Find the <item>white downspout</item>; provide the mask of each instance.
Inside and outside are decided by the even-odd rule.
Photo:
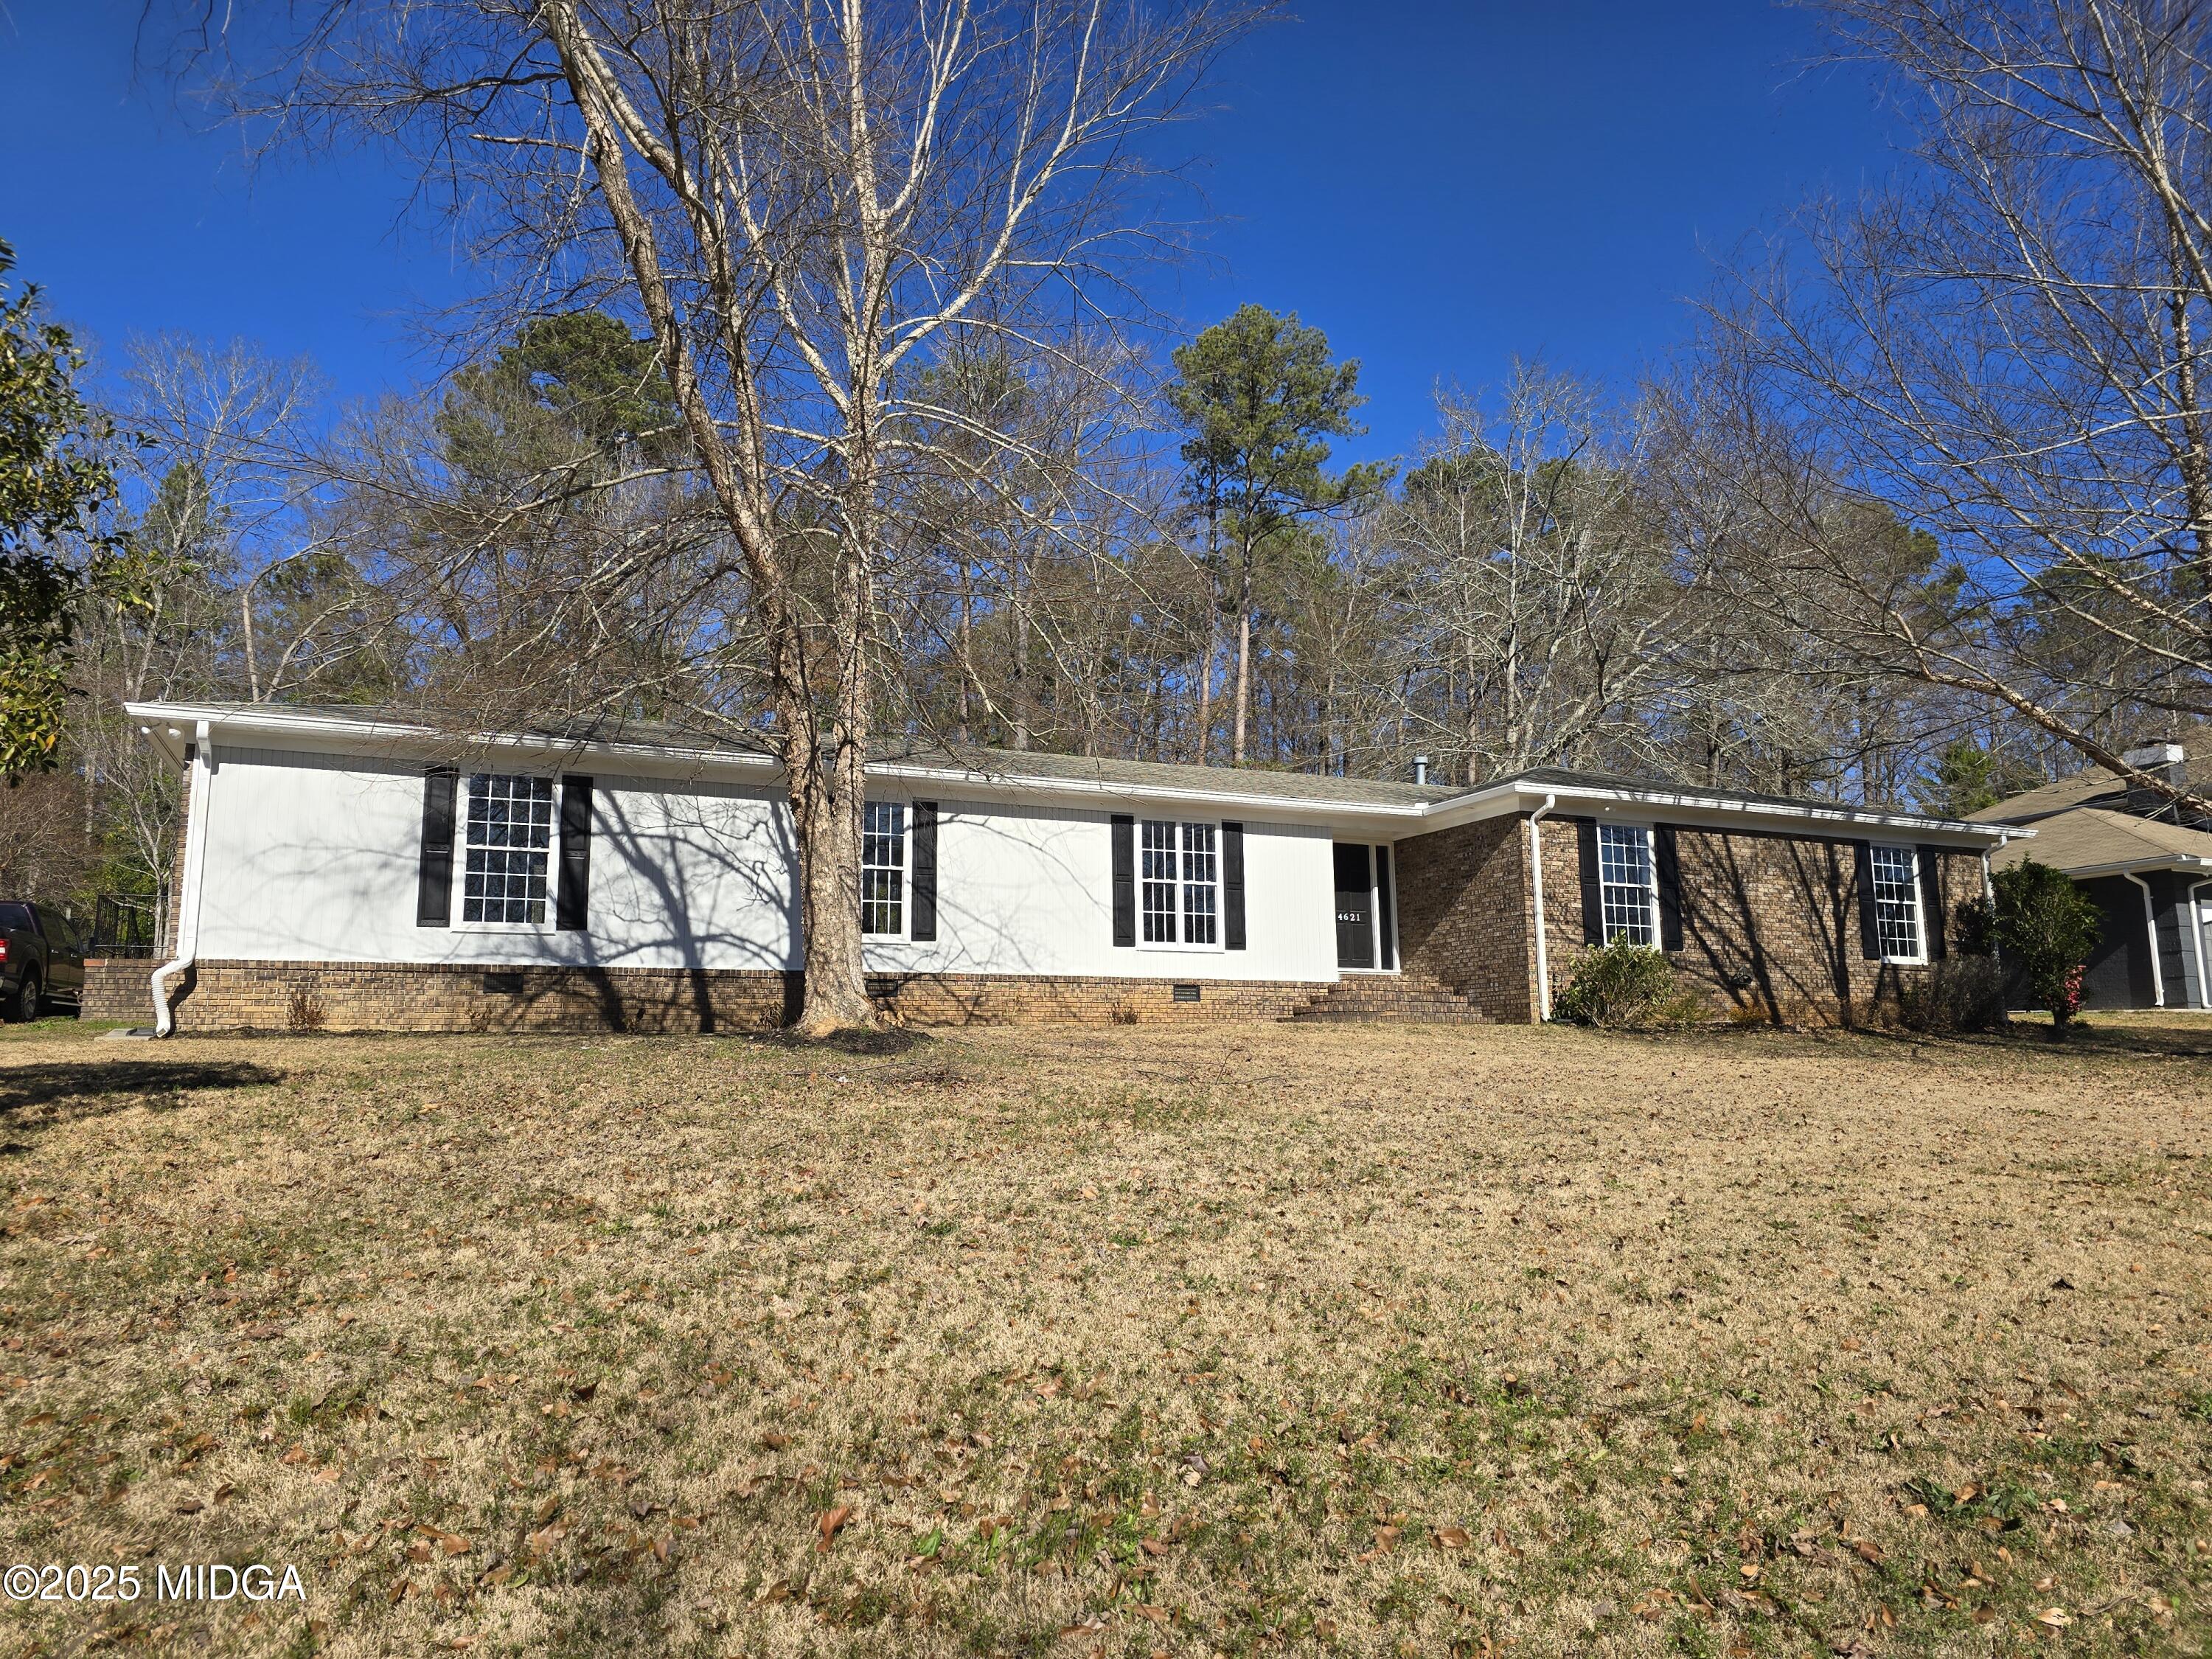
[[[2154,1006],[2163,1007],[2166,1002],[2160,956],[2160,946],[2156,931],[2154,901],[2149,884],[2142,877],[2132,872],[2121,872],[2124,877],[2138,886],[2143,893],[2151,971],[2154,986]]]
[[[2203,938],[2203,914],[2197,895],[2203,887],[2212,884],[2212,878],[2191,884],[2187,890],[2189,906],[2189,927],[2197,972],[2198,994],[2197,1007],[2212,1006],[2212,983],[2208,983]]]
[[[179,875],[179,921],[174,958],[155,970],[150,978],[157,1037],[172,1036],[175,1026],[168,1003],[167,980],[191,967],[196,960],[202,878],[204,867],[208,813],[211,799],[211,758],[210,723],[204,719],[198,723],[193,762],[187,776],[185,837],[183,867]]]
[[[1540,1022],[1551,1018],[1552,1000],[1548,975],[1548,959],[1540,821],[1556,806],[1556,793],[1547,793],[1541,805],[1529,816],[1528,823],[1532,876],[1536,967]]]

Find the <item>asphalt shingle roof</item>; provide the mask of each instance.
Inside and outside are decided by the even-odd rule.
[[[2033,842],[2014,842],[1993,857],[1994,864],[2008,867],[2028,859],[2068,872],[2113,867],[2165,867],[2183,860],[2197,860],[2212,866],[2212,834],[2101,808],[2076,808],[2039,818]]]

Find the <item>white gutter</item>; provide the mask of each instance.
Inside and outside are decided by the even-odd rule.
[[[2154,986],[2154,1006],[2163,1007],[2166,1000],[2160,957],[2160,947],[2156,929],[2154,902],[2151,889],[2144,878],[2132,871],[2124,871],[2120,873],[2140,888],[2143,894],[2150,965]]]
[[[1531,860],[1534,936],[1540,1022],[1551,1018],[1552,1001],[1548,975],[1548,962],[1541,841],[1539,823],[1556,805],[1556,795],[1548,793],[1528,819]]]
[[[197,723],[195,751],[186,785],[185,845],[182,869],[179,873],[178,936],[174,945],[176,957],[156,969],[150,977],[157,1037],[172,1036],[174,1027],[167,995],[167,980],[191,967],[196,958],[200,905],[200,889],[204,869],[208,814],[211,800],[212,750],[210,720],[203,719]]]

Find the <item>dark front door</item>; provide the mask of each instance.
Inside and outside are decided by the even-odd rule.
[[[1334,848],[1336,927],[1340,968],[1371,969],[1376,966],[1370,848],[1365,844],[1336,844]]]

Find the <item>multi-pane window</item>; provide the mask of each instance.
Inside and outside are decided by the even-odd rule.
[[[1140,902],[1143,941],[1148,944],[1216,945],[1218,939],[1218,826],[1210,823],[1182,823],[1147,820],[1140,824]]]
[[[904,886],[907,835],[905,806],[900,802],[869,801],[865,805],[862,860],[862,924],[864,934],[900,936],[904,933]]]
[[[1182,825],[1184,943],[1211,945],[1217,942],[1218,891],[1218,878],[1215,824],[1188,822]]]
[[[1646,827],[1603,823],[1597,826],[1602,933],[1607,945],[1620,938],[1640,946],[1656,943],[1656,899],[1650,831]]]
[[[1921,958],[1921,938],[1916,857],[1911,847],[1875,845],[1870,848],[1874,910],[1880,951],[1883,960],[1915,962]]]
[[[477,774],[469,779],[462,921],[500,924],[542,925],[546,919],[553,811],[553,787],[549,777]]]

